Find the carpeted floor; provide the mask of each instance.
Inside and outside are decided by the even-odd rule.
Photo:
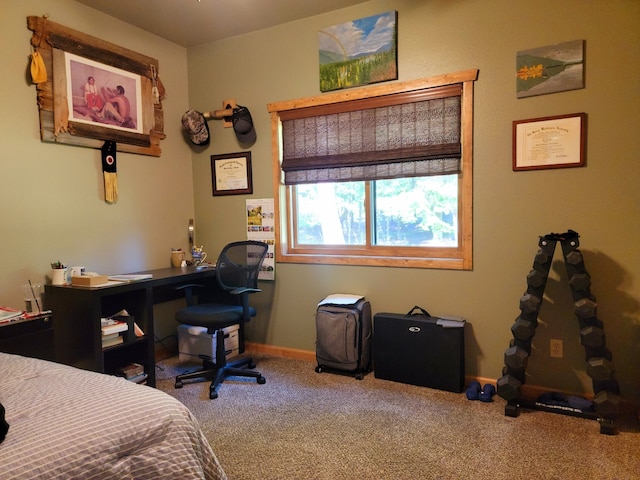
[[[174,390],[173,376],[198,365],[186,365],[174,357],[158,363],[158,387],[183,402],[197,418],[230,480],[306,480],[529,479],[640,479],[640,434],[634,418],[618,421],[619,435],[600,435],[597,421],[542,412],[525,410],[516,418],[504,416],[505,401],[496,395],[492,404],[467,400],[464,395],[380,380],[369,374],[361,382],[347,376],[314,372],[314,363],[264,356],[257,356],[257,368],[268,380],[264,386],[246,378],[224,382],[217,400],[208,400],[208,383],[190,384]]]

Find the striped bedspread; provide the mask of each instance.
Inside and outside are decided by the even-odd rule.
[[[224,480],[226,476],[192,414],[183,404],[161,391],[116,377],[86,371],[63,365],[25,357],[0,353],[0,401],[6,410],[6,419],[10,426],[6,438],[0,445],[0,479],[79,479],[84,480],[141,479],[201,479]]]

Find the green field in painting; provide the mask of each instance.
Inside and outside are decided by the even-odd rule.
[[[385,52],[370,55],[351,60],[343,61],[320,65],[320,90],[323,92],[395,79],[397,78],[397,68],[395,50],[392,49]]]

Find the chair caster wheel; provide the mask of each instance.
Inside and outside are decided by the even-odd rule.
[[[218,398],[218,394],[217,391],[214,390],[210,390],[209,397],[211,399],[216,399]]]
[[[253,369],[256,368],[256,364],[253,362],[251,362],[247,364],[247,366],[249,369]]]
[[[256,380],[258,384],[264,384],[266,383],[266,379],[265,377],[261,375],[262,376],[257,377]]]
[[[176,389],[184,387],[183,386],[183,382],[179,380],[176,380],[175,385],[175,387]]]

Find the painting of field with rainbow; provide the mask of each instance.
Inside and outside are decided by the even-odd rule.
[[[325,28],[318,32],[319,54],[319,65],[320,91],[324,92],[385,81],[397,79],[397,12],[391,11],[384,13],[359,19]]]

